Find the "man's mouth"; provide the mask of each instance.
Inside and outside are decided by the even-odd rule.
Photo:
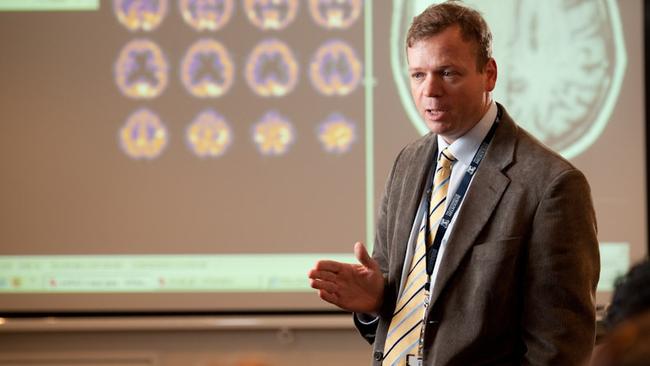
[[[447,110],[442,109],[438,109],[428,108],[424,110],[428,118],[435,120],[437,120],[443,118],[447,112]]]

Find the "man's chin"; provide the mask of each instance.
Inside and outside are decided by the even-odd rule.
[[[456,140],[457,136],[457,131],[455,131],[449,123],[445,123],[444,121],[438,122],[427,121],[427,126],[431,132],[442,137],[446,141],[451,144],[452,142]]]
[[[425,123],[430,131],[436,134],[444,135],[444,134],[450,130],[450,126],[449,123],[444,120],[435,120],[427,119],[426,118]]]

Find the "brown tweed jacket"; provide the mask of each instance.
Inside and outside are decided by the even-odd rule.
[[[432,294],[432,301],[425,318],[424,365],[581,365],[591,353],[595,335],[595,292],[600,270],[596,222],[589,186],[583,174],[567,161],[547,148],[514,123],[502,106],[502,119],[487,153],[470,186],[449,238]],[[373,343],[373,365],[381,364],[386,333],[395,304],[409,236],[432,156],[438,150],[435,134],[429,134],[407,146],[400,152],[390,173],[379,212],[373,257],[379,262],[386,279],[384,304],[378,320],[371,325],[361,324],[355,315],[355,323],[364,337]]]

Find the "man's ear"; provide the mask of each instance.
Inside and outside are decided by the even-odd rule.
[[[494,90],[497,78],[497,66],[496,61],[491,57],[487,62],[484,69],[484,73],[486,74],[486,91],[490,92]]]

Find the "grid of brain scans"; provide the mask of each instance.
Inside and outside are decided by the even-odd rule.
[[[125,29],[123,47],[117,51],[112,70],[116,87],[124,99],[133,102],[134,108],[122,121],[117,134],[119,148],[129,157],[136,160],[154,160],[162,158],[167,150],[180,148],[199,159],[218,159],[233,153],[233,146],[240,144],[264,157],[280,158],[291,154],[297,144],[316,144],[322,154],[344,156],[354,149],[360,139],[363,105],[363,0],[113,0],[112,5],[116,26]],[[156,110],[154,102],[163,95],[172,91],[189,106],[196,109],[186,121],[178,121]],[[182,39],[193,39],[180,51],[164,46]],[[183,136],[173,135],[170,123],[185,125]],[[251,111],[256,111],[256,117],[248,117]]]

